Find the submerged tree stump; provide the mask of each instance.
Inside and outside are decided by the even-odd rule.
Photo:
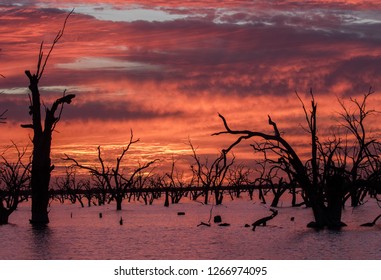
[[[215,217],[214,215],[214,223],[221,223],[222,221],[222,219],[220,215],[216,215]]]

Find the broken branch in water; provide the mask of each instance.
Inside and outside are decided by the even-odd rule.
[[[278,210],[272,209],[269,210],[273,213],[269,216],[267,216],[260,219],[256,221],[251,225],[253,226],[252,230],[255,231],[255,228],[258,226],[263,225],[261,226],[266,226],[267,221],[271,220],[272,219],[278,214]]]
[[[197,225],[197,227],[202,226],[206,226],[210,227],[211,226],[210,223],[201,222],[201,223]]]
[[[366,227],[370,227],[374,226],[376,222],[381,216],[381,214],[377,216],[373,221],[373,222],[361,224],[361,226]]]

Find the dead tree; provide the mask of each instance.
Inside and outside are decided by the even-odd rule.
[[[341,209],[333,208],[326,204],[327,200],[323,191],[323,186],[319,183],[318,153],[317,120],[317,105],[314,99],[311,90],[311,109],[308,113],[302,102],[308,126],[308,131],[311,138],[311,168],[304,164],[301,159],[292,146],[281,134],[276,123],[268,115],[268,122],[273,130],[272,134],[265,133],[257,131],[243,130],[235,130],[231,129],[226,120],[220,113],[219,116],[223,122],[225,130],[212,135],[230,134],[238,136],[237,140],[222,152],[227,153],[244,140],[253,139],[261,139],[265,144],[264,149],[272,152],[279,157],[278,163],[286,162],[289,168],[287,171],[298,185],[305,192],[308,203],[312,208],[315,221],[308,226],[320,228],[324,227],[339,228],[344,225],[337,217],[341,217]],[[337,188],[343,187],[338,184]],[[334,211],[340,211],[339,214]]]
[[[268,149],[272,150],[271,146],[269,147],[268,143],[260,144],[262,143],[256,143],[251,145],[256,152],[260,152],[263,154],[264,160],[256,162],[262,169],[259,174],[259,177],[255,180],[261,182],[260,190],[262,193],[260,193],[260,200],[263,196],[263,189],[265,186],[267,190],[271,189],[273,194],[273,199],[270,207],[277,207],[281,197],[286,191],[290,189],[292,178],[290,171],[290,167],[288,163],[284,159],[279,158],[275,161],[268,157]],[[288,183],[286,180],[283,176],[286,176],[288,179]],[[278,179],[278,183],[274,182]],[[283,175],[279,175],[280,172]],[[259,167],[257,170],[259,171]]]
[[[226,178],[227,172],[234,162],[234,156],[228,164],[227,159],[227,153],[222,152],[210,165],[207,158],[204,163],[202,163],[200,157],[196,155],[196,151],[191,142],[190,144],[195,162],[195,166],[192,166],[192,170],[198,182],[204,189],[204,203],[208,205],[209,195],[209,191],[214,191],[215,197],[215,201],[216,205],[222,204],[223,196],[223,191],[221,188]]]
[[[28,128],[32,129],[34,134],[32,139],[33,147],[33,152],[31,178],[32,200],[32,217],[29,221],[33,224],[45,224],[49,223],[48,211],[49,197],[49,185],[52,171],[55,166],[51,164],[50,151],[51,153],[52,134],[61,117],[64,104],[70,104],[75,96],[74,94],[64,94],[53,103],[50,109],[48,108],[45,109],[45,116],[44,125],[42,124],[41,107],[41,101],[39,89],[39,84],[50,56],[55,46],[63,35],[68,18],[72,12],[70,12],[65,19],[63,27],[58,33],[53,42],[47,55],[44,58],[43,45],[43,41],[41,44],[37,64],[37,68],[35,74],[31,74],[30,70],[26,70],[25,73],[29,80],[29,88],[30,92],[29,97],[30,102],[29,113],[32,117],[32,123],[22,125],[23,128]]]
[[[257,188],[259,193],[259,198],[263,204],[267,204],[266,203],[265,195],[267,194],[267,182],[266,184],[267,171],[266,167],[267,163],[266,161],[257,161],[257,163],[255,169],[257,175],[252,184],[253,184],[254,188]],[[249,195],[251,200],[253,200],[253,195],[254,189],[249,190]]]
[[[89,171],[89,173],[105,186],[108,193],[110,193],[110,199],[116,201],[116,210],[122,210],[122,202],[126,195],[127,191],[133,188],[137,175],[144,170],[145,170],[158,160],[153,160],[141,165],[130,172],[126,174],[123,173],[121,164],[123,159],[129,150],[131,146],[139,141],[140,139],[134,140],[132,130],[129,142],[126,147],[124,147],[119,157],[117,157],[115,167],[111,167],[105,164],[104,159],[102,158],[100,145],[98,148],[98,158],[100,166],[98,167],[82,165],[75,159],[65,154],[64,160],[70,161],[73,163],[72,166],[80,168]]]
[[[368,92],[363,96],[362,100],[350,99],[351,103],[355,106],[355,111],[350,111],[343,102],[339,100],[343,112],[340,115],[343,121],[341,125],[347,130],[350,136],[352,136],[353,142],[351,143],[346,142],[344,158],[344,166],[347,170],[348,177],[350,181],[346,190],[346,198],[351,198],[351,206],[355,207],[361,204],[361,197],[364,197],[369,189],[369,184],[378,179],[380,173],[379,170],[379,152],[381,145],[366,129],[367,117],[377,112],[372,109],[367,109],[367,99],[374,93],[371,87]]]
[[[169,196],[171,199],[171,204],[175,204],[179,203],[181,199],[185,194],[184,188],[189,187],[193,185],[194,176],[192,176],[188,182],[184,179],[183,172],[179,172],[176,167],[176,162],[173,158],[170,172],[166,172],[164,176],[160,180],[160,185],[166,189],[165,196],[166,194],[166,201],[165,206],[169,206]]]
[[[17,209],[19,203],[26,200],[28,197],[28,193],[30,185],[30,168],[31,164],[30,157],[25,163],[24,159],[26,155],[26,149],[20,150],[14,143],[13,145],[16,150],[17,154],[17,160],[14,162],[9,161],[4,155],[1,155],[2,162],[0,164],[0,225],[8,223],[8,219],[11,214]]]
[[[141,196],[146,206],[147,205],[152,205],[155,199],[157,199],[161,197],[161,191],[157,189],[160,188],[162,181],[161,183],[162,178],[159,176],[154,175],[149,172],[144,172],[144,170],[140,170],[135,176],[135,178],[133,181],[133,185],[134,186],[130,187],[132,191],[139,191],[137,200],[139,201]],[[167,201],[165,202],[169,204],[168,200],[168,196],[166,196]]]
[[[80,180],[79,184],[81,184],[81,185],[80,189],[84,191],[83,196],[83,197],[87,199],[87,206],[90,207],[91,207],[92,203],[96,204],[93,201],[94,195],[92,187],[91,189],[91,184],[90,179],[83,179],[81,180]]]
[[[56,178],[56,187],[62,192],[65,197],[69,199],[72,204],[74,204],[78,201],[82,207],[84,207],[83,198],[87,196],[88,202],[88,206],[92,205],[91,204],[91,196],[89,199],[86,193],[87,192],[86,188],[89,188],[90,184],[89,180],[77,180],[76,171],[73,167],[66,167],[65,174],[64,176]]]
[[[252,171],[249,167],[245,166],[242,164],[238,164],[229,169],[227,177],[228,185],[231,187],[235,188],[234,190],[230,191],[229,192],[232,199],[233,201],[233,192],[237,198],[239,198],[242,190],[246,190],[249,191],[253,189],[251,185],[250,178]]]

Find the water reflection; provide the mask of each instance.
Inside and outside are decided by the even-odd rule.
[[[31,243],[30,241],[32,253],[35,257],[35,259],[52,259],[55,257],[53,256],[52,255],[53,249],[53,245],[51,241],[53,233],[51,229],[50,229],[48,225],[31,225],[30,234],[31,232]]]
[[[51,223],[47,226],[33,226],[28,223],[29,209],[18,211],[12,217],[12,224],[0,227],[0,259],[381,259],[381,251],[379,245],[379,236],[381,225],[377,225],[373,228],[365,228],[358,226],[360,217],[354,216],[358,213],[346,213],[345,221],[348,221],[348,226],[340,231],[321,230],[317,231],[305,227],[312,217],[308,209],[279,208],[279,215],[265,227],[260,227],[255,232],[243,226],[269,213],[260,205],[243,201],[232,201],[221,207],[214,207],[213,214],[221,215],[223,220],[231,224],[231,227],[221,227],[213,225],[209,227],[196,227],[210,215],[210,206],[192,203],[172,205],[168,208],[158,205],[147,206],[136,204],[127,204],[124,211],[118,212],[112,206],[82,208],[77,205],[56,205],[51,212]],[[178,211],[186,212],[184,216],[177,216]],[[121,216],[124,221],[123,226],[119,223]],[[99,212],[103,213],[102,219],[99,218]],[[367,218],[361,213],[361,219]],[[292,222],[289,217],[294,217]]]

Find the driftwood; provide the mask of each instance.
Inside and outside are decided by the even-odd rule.
[[[268,221],[274,218],[278,213],[278,211],[274,209],[270,209],[270,211],[273,213],[269,216],[267,216],[262,218],[258,220],[253,223],[252,224],[252,228],[253,226],[252,230],[255,231],[256,227],[259,226],[266,226],[267,221]]]
[[[210,227],[211,225],[211,220],[214,206],[213,204],[210,210],[210,213],[208,222],[206,224],[205,222],[201,222],[201,223],[197,225],[197,227],[202,226],[206,226]]]
[[[361,224],[361,226],[366,227],[370,227],[374,226],[376,222],[381,216],[381,214],[377,216],[373,221],[373,222]]]

